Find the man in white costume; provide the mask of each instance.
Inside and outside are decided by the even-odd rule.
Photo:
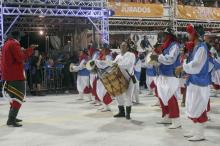
[[[101,104],[100,100],[97,95],[96,89],[97,81],[97,74],[93,72],[91,72],[90,75],[90,86],[92,91],[92,95],[94,98],[95,99],[94,102],[91,103],[97,105],[95,106],[100,106]],[[90,59],[96,61],[94,60],[98,59],[99,55],[100,55],[100,51],[97,49],[91,47],[90,49],[89,47],[89,53]]]
[[[96,90],[98,98],[102,101],[103,105],[100,109],[102,112],[106,112],[111,111],[111,109],[109,105],[112,103],[112,99],[110,95],[107,91],[100,79],[98,77],[97,81]],[[95,61],[97,66],[99,67],[97,68],[103,68],[103,66],[101,64],[102,61],[107,62],[112,62],[112,57],[110,53],[110,50],[107,44],[104,44],[102,50],[101,54],[100,52],[100,57]],[[99,60],[101,61],[98,61]]]
[[[77,79],[77,89],[79,93],[80,98],[79,99],[79,100],[83,100],[84,98],[84,96],[88,96],[90,102],[92,100],[90,95],[89,95],[91,92],[90,86],[89,81],[90,83],[89,77],[90,73],[86,68],[86,64],[89,60],[88,51],[87,49],[83,49],[82,51],[81,49],[79,60],[80,60],[80,64],[74,68],[74,71],[78,72]]]
[[[116,57],[116,58],[113,62],[118,64],[122,72],[125,77],[129,82],[129,86],[125,93],[117,97],[116,98],[116,99],[118,103],[118,107],[119,111],[118,114],[114,115],[115,118],[124,117],[126,117],[127,120],[131,120],[130,115],[132,107],[132,100],[134,89],[135,82],[132,80],[133,77],[134,80],[134,73],[135,59],[135,55],[127,50],[129,50],[129,48],[127,42],[122,42],[120,48],[121,54]],[[126,108],[126,112],[125,114],[125,110]],[[132,77],[131,79],[131,75]]]
[[[205,139],[204,132],[204,123],[208,120],[207,113],[207,107],[209,100],[210,92],[210,88],[209,86],[210,82],[209,65],[208,48],[206,44],[203,40],[202,37],[203,37],[205,33],[203,27],[201,26],[194,27],[192,24],[188,24],[186,29],[189,35],[189,40],[194,41],[195,46],[192,52],[189,57],[189,60],[184,62],[183,66],[176,69],[176,73],[180,73],[183,69],[189,76],[187,80],[186,106],[186,113],[187,115],[194,123],[193,127],[191,132],[187,133],[183,136],[188,137],[188,141],[200,141]]]
[[[133,101],[135,104],[139,104],[140,102],[139,98],[140,88],[140,83],[141,71],[142,63],[142,59],[145,59],[140,57],[143,56],[139,53],[141,52],[136,52],[136,50],[133,51],[135,51],[134,53],[136,57],[134,69],[134,73],[136,80],[136,82],[134,88]]]
[[[173,30],[169,28],[166,28],[164,32],[164,40],[163,47],[159,56],[155,55],[151,55],[151,59],[156,60],[160,63],[159,68],[159,75],[155,82],[156,82],[158,94],[162,111],[162,117],[163,117],[162,121],[159,121],[158,124],[173,124],[168,128],[170,129],[174,129],[182,127],[180,122],[179,115],[179,108],[177,100],[176,93],[178,92],[179,86],[179,79],[174,76],[174,72],[176,67],[180,65],[179,58],[179,45],[174,34],[173,35]]]

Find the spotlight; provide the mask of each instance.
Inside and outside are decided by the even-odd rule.
[[[41,29],[39,32],[40,35],[43,35],[44,33]]]

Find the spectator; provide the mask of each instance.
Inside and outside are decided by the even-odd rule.
[[[140,46],[144,49],[151,47],[152,49],[152,47],[149,41],[146,37],[145,35],[142,41],[141,40]]]
[[[40,55],[39,50],[35,50],[34,53],[34,55],[31,60],[31,79],[32,79],[34,95],[40,96],[44,96],[41,91],[42,75],[42,70],[43,64],[42,59],[42,55]]]

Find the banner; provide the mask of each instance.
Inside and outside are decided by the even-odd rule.
[[[151,17],[163,17],[163,11],[164,13],[163,5],[157,4],[144,4],[140,3],[126,2],[109,2],[107,6],[115,12],[115,15],[113,16],[120,17],[134,17],[138,18]]]
[[[141,45],[141,41],[144,39],[144,35],[146,37],[152,46],[154,46],[156,44],[158,36],[157,34],[153,34],[143,33],[139,34],[141,33],[132,33],[130,34],[130,38],[137,46],[137,50],[141,52],[142,51],[144,50],[142,49],[140,43]],[[148,49],[150,50],[153,48],[150,48],[150,45]]]
[[[182,19],[199,20],[207,20],[220,21],[220,8],[203,7],[198,7],[188,6],[178,5],[177,10],[177,17],[178,19]]]

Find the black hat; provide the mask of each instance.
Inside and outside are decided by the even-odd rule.
[[[202,25],[197,25],[199,26],[194,26],[194,28],[199,36],[202,37],[205,35],[205,31]]]
[[[174,31],[172,28],[169,27],[164,30],[164,34],[172,35],[175,36]]]

